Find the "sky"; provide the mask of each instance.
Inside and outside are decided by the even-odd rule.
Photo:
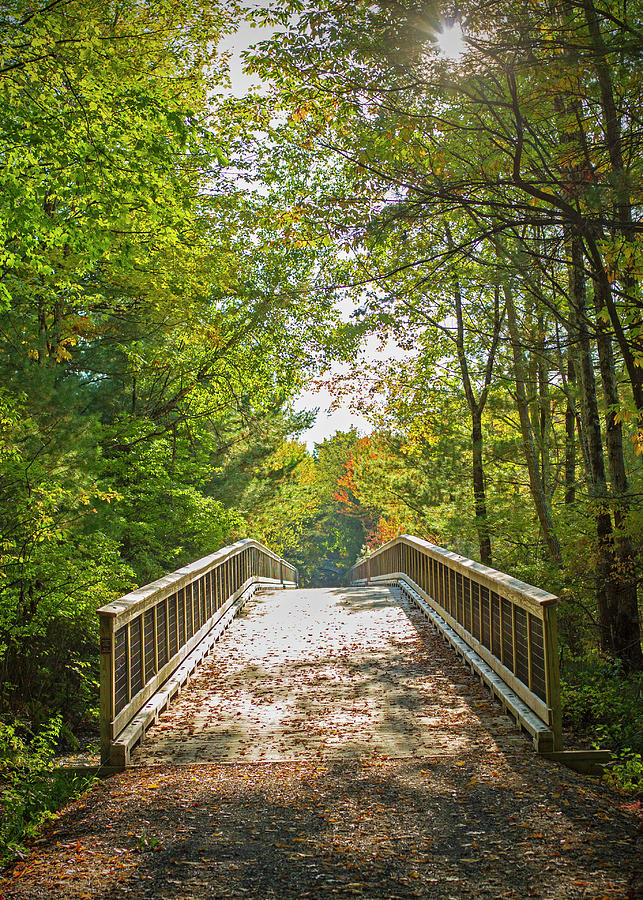
[[[345,431],[355,426],[361,434],[367,434],[372,430],[372,426],[365,417],[351,411],[348,406],[340,406],[336,409],[331,409],[333,398],[327,389],[311,388],[303,391],[295,400],[293,406],[296,411],[319,409],[314,425],[298,437],[304,441],[311,452],[315,445],[339,431]],[[243,71],[241,60],[241,53],[253,44],[270,36],[273,32],[273,28],[251,28],[248,23],[243,23],[235,34],[226,36],[219,45],[220,51],[230,51],[229,67],[233,95],[242,97],[252,87],[260,87],[261,81],[256,77],[248,77]],[[342,371],[337,368],[329,373],[329,377]],[[342,314],[347,315],[351,311],[342,309]]]

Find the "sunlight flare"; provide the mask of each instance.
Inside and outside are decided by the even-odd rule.
[[[455,22],[449,26],[445,24],[442,29],[438,34],[438,47],[440,55],[445,58],[452,61],[458,61],[465,49],[466,45],[461,26],[459,22]]]

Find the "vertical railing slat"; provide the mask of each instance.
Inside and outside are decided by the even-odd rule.
[[[172,640],[173,596],[166,598],[166,656],[169,661],[173,655],[172,648],[173,647]]]
[[[142,684],[144,687],[147,682],[146,662],[145,655],[144,626],[144,613],[139,617],[140,627],[141,655],[141,674]]]

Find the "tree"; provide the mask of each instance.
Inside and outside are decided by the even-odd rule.
[[[635,125],[642,80],[635,73],[640,24],[629,9],[624,14],[617,3],[578,2],[536,9],[531,3],[495,4],[491,29],[487,11],[477,4],[458,5],[468,50],[461,63],[449,63],[428,45],[443,25],[437,4],[413,3],[403,9],[386,1],[368,6],[333,2],[305,13],[255,56],[255,67],[274,76],[283,102],[292,110],[290,129],[301,145],[331,148],[351,189],[341,193],[341,177],[331,180],[316,209],[331,208],[324,231],[349,248],[353,284],[368,294],[385,330],[404,303],[390,304],[388,297],[407,298],[419,285],[433,284],[437,271],[488,259],[491,284],[498,283],[507,309],[505,338],[511,346],[515,392],[532,499],[552,561],[565,564],[550,489],[552,471],[549,442],[556,433],[550,420],[547,336],[536,336],[533,345],[521,325],[522,310],[534,306],[536,319],[565,329],[571,343],[577,338],[569,307],[576,299],[566,293],[570,246],[577,240],[582,259],[579,265],[593,286],[594,305],[571,311],[597,347],[612,490],[600,488],[602,501],[594,501],[597,565],[595,570],[603,647],[632,669],[643,666],[633,575],[631,496],[619,419],[643,409],[639,355],[639,259],[635,239],[639,227],[632,206],[632,186],[640,174],[640,135]],[[594,389],[588,380],[580,383],[575,352],[571,352],[572,383],[580,384],[583,445],[590,466],[603,453],[603,435],[594,428],[598,408],[587,402]],[[459,241],[442,250],[425,235],[464,220],[469,226]],[[621,365],[628,383],[617,390]],[[600,484],[598,469],[588,483]],[[331,207],[329,194],[340,187]]]
[[[0,705],[35,715],[61,709],[71,719],[91,712],[95,690],[97,607],[112,597],[210,551],[247,531],[244,505],[217,482],[217,470],[231,471],[240,446],[259,447],[269,424],[276,444],[302,426],[287,405],[316,361],[322,317],[309,289],[312,260],[300,247],[271,243],[269,200],[235,181],[230,171],[254,119],[235,120],[235,105],[212,97],[225,78],[216,50],[217,36],[234,25],[235,8],[185,0],[176,3],[100,2],[15,3],[3,6],[3,64],[0,70],[0,171],[5,189],[0,200],[1,256],[0,375],[3,420],[0,467],[2,583],[0,594]],[[247,479],[253,480],[267,453],[245,461]]]

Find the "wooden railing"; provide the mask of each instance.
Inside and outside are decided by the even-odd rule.
[[[150,720],[158,715],[159,709],[151,700],[193,651],[218,627],[217,636],[233,616],[238,606],[259,586],[296,586],[298,570],[255,540],[246,539],[216,552],[138,589],[99,609],[100,625],[100,701],[101,755],[103,764],[125,765],[129,760],[129,749],[142,735]]]
[[[492,690],[532,735],[537,749],[542,752],[561,750],[562,741],[556,614],[557,597],[505,574],[415,537],[401,535],[356,563],[350,574],[351,584],[362,584],[374,581],[399,583],[452,642],[454,646],[488,683]]]

